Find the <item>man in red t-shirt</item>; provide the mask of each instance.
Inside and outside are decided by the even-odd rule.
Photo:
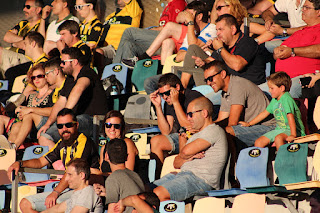
[[[176,18],[179,12],[183,11],[186,5],[185,0],[167,0],[168,4],[164,9],[160,18],[159,22],[159,26],[149,29],[144,29],[131,27],[126,29],[123,34],[115,56],[112,63],[120,63],[123,58],[127,58],[126,59],[134,57],[136,55],[140,55],[144,53],[149,47],[153,41],[162,29],[165,24],[169,22],[176,22]]]

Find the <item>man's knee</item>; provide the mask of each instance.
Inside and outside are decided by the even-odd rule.
[[[170,195],[167,189],[162,186],[157,186],[159,187],[156,187],[153,191],[158,197],[160,201],[170,200],[168,199],[170,199]]]
[[[31,205],[30,201],[25,198],[23,198],[20,202],[20,204],[19,205],[21,210],[25,210],[32,209],[32,203]]]
[[[157,150],[168,150],[169,146],[171,146],[172,148],[172,146],[167,138],[163,135],[159,135],[152,137],[150,141],[151,147],[151,149],[152,151]]]
[[[162,50],[170,48],[170,49],[174,49],[175,45],[172,39],[168,38],[169,39],[165,39],[162,43]]]

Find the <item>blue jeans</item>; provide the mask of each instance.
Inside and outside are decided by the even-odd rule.
[[[173,134],[165,135],[168,140],[170,143],[172,147],[172,150],[168,153],[171,154],[178,154],[179,152],[179,133],[171,133]]]
[[[301,98],[302,96],[302,89],[300,83],[300,78],[304,77],[302,76],[297,76],[297,77],[290,79],[292,80],[292,84],[289,92],[293,99],[294,98]],[[270,95],[271,95],[269,91],[269,87],[268,87],[267,83],[268,82],[264,83],[257,86],[264,92]]]
[[[144,83],[144,87],[146,92],[148,95],[152,93],[158,89],[158,84],[159,80],[162,75],[163,74],[159,74],[159,75],[152,76],[146,79],[145,79]]]
[[[113,59],[113,63],[120,63],[122,59],[132,58],[134,56],[142,55],[150,46],[159,33],[161,31],[143,29],[139,28],[131,27],[126,29],[122,35],[115,57]]]
[[[156,186],[161,186],[167,189],[170,195],[170,200],[182,201],[190,197],[197,195],[207,195],[206,191],[212,190],[213,188],[202,179],[196,176],[190,171],[181,171],[180,173],[174,174],[169,173],[160,179],[153,182]]]

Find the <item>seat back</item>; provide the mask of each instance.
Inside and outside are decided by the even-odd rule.
[[[137,62],[133,70],[131,80],[136,89],[136,91],[144,91],[144,80],[152,76],[157,75],[158,70],[159,62],[158,60],[145,59]]]
[[[245,213],[243,212],[250,213],[264,213],[265,211],[266,194],[260,194],[248,193],[246,194],[239,195],[235,197],[231,212],[232,213]]]
[[[0,185],[11,184],[11,179],[9,179],[7,173],[9,166],[11,166],[16,160],[16,151],[13,149],[2,149],[1,147],[0,152]]]
[[[0,210],[3,209],[4,209],[5,205],[5,190],[0,190]]]
[[[160,202],[159,212],[162,213],[172,212],[175,213],[185,213],[185,204],[184,202],[180,202],[172,200],[166,200],[168,201],[164,201]]]
[[[122,94],[125,94],[126,89],[127,77],[128,68],[120,63],[116,63],[105,66],[105,67],[103,71],[102,78],[100,79],[104,79],[112,75],[115,75],[118,80],[122,83],[124,90],[121,91]]]
[[[0,91],[3,90],[8,90],[8,80],[0,80]]]
[[[316,173],[316,176],[319,181],[320,179],[320,141],[318,141],[313,157],[313,166]]]
[[[196,201],[193,209],[193,213],[201,213],[208,212],[210,209],[210,212],[223,213],[225,212],[225,200],[224,198],[206,197],[207,198],[203,198]]]
[[[148,95],[141,94],[137,94],[130,97],[129,97],[125,110],[124,117],[126,118],[145,119],[150,119],[151,111],[151,101]]]
[[[275,171],[279,179],[280,185],[307,181],[307,162],[308,144],[304,143],[291,143],[280,146],[275,161]]]
[[[268,148],[250,147],[245,149],[241,150],[237,161],[236,170],[236,175],[240,183],[240,189],[244,189],[248,187],[252,187],[265,186],[269,185],[269,180],[267,177],[267,167],[269,150]]]
[[[54,181],[56,182],[47,183],[49,184],[45,185],[44,192],[50,192],[54,190],[59,183],[61,181]]]
[[[23,185],[25,186],[19,186],[18,189],[18,196],[17,200],[18,202],[16,203],[20,203],[20,201],[24,198],[28,196],[37,194],[37,187],[35,186]],[[18,213],[21,213],[22,212],[20,208],[20,206],[18,206]],[[11,203],[11,210],[12,208],[12,201]]]
[[[27,75],[22,75],[17,77],[16,77],[13,84],[12,88],[12,92],[15,93],[22,93],[23,91],[23,90],[27,84]]]
[[[319,96],[316,101],[315,108],[314,107],[314,112],[313,116],[314,122],[319,130],[320,128],[320,96]]]
[[[127,132],[126,137],[131,139],[135,144],[138,150],[139,154],[139,158],[142,159],[147,159],[151,158],[149,156],[146,152],[147,144],[147,134],[145,133],[128,133]]]
[[[184,63],[183,61],[181,62],[175,62],[174,60],[177,55],[178,54],[174,54],[166,58],[165,63],[163,67],[162,74],[171,73],[173,73],[172,68],[174,66],[178,67],[182,67]]]
[[[155,177],[156,165],[156,160],[154,159],[150,159],[148,165],[148,176],[150,183],[154,181],[155,181]]]
[[[180,169],[175,169],[173,165],[174,160],[177,155],[173,155],[166,157],[164,160],[163,166],[161,172],[160,178],[161,178],[167,174],[169,173],[176,172],[176,173],[180,172]]]
[[[27,160],[39,158],[49,151],[49,150],[48,146],[45,146],[35,145],[27,148],[25,150],[22,160]],[[28,173],[24,173],[25,178],[27,183],[30,182],[37,182],[42,181],[49,180],[50,176],[49,174]],[[48,167],[46,166],[42,168],[46,169]]]

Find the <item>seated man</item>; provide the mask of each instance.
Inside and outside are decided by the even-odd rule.
[[[169,22],[176,22],[176,18],[179,12],[185,9],[186,4],[185,0],[165,0],[169,3],[164,9],[161,15],[159,22],[159,27],[155,28],[151,30],[144,29],[131,27],[126,29],[123,33],[120,42],[115,56],[112,63],[120,63],[122,59],[126,59],[134,57],[134,56],[143,54],[148,48],[159,33],[165,25]]]
[[[68,213],[72,212],[76,212],[91,213],[89,212],[102,213],[103,211],[103,207],[101,199],[97,194],[96,196],[93,186],[89,185],[88,183],[90,175],[90,168],[85,159],[76,158],[71,160],[67,163],[66,176],[66,181],[71,189],[73,189],[71,197],[67,200],[50,208],[42,212],[49,213],[64,212]]]
[[[71,14],[74,10],[74,3],[71,2],[73,1],[65,0],[56,0],[51,3],[52,7],[48,5],[44,7],[42,11],[41,20],[39,28],[39,32],[45,37],[44,52],[47,54],[53,49],[57,47],[56,41],[57,42],[60,38],[60,34],[58,30],[58,28],[64,21],[69,20],[73,20],[79,23],[79,19]],[[53,15],[59,16],[58,17],[58,18],[50,23],[46,31],[45,26],[45,21],[49,16],[51,11]]]
[[[79,121],[79,131],[84,133],[88,137],[92,136],[93,122],[93,115],[105,115],[108,111],[108,107],[107,98],[101,82],[94,70],[91,69],[88,65],[87,57],[82,54],[80,48],[73,47],[69,48],[65,48],[62,52],[61,59],[62,60],[61,64],[64,74],[73,77],[74,83],[67,83],[60,92],[60,96],[58,100],[55,104],[47,121],[40,129],[38,132],[38,137],[39,143],[48,143],[57,142],[58,138],[56,134],[57,130],[55,123],[57,117],[57,113],[64,108],[74,109]],[[60,27],[65,23],[70,21],[65,21]]]
[[[107,16],[103,25],[100,42],[98,44],[101,48],[96,51],[102,53],[106,58],[113,59],[115,52],[118,48],[122,35],[125,30],[130,27],[139,27],[142,14],[143,10],[140,8],[139,3],[135,0],[119,0],[115,2],[117,7],[116,11],[112,13]]]
[[[316,55],[317,50],[312,47],[314,45],[318,45],[320,42],[320,0],[312,0],[310,1],[306,0],[302,9],[302,19],[306,22],[307,26],[291,35],[288,39],[283,42],[282,45],[274,49],[274,56],[276,60],[276,64],[275,71],[283,71],[287,73],[292,79],[292,85],[290,91],[291,96],[294,98],[301,98],[302,92],[299,80],[304,74],[313,73],[317,70],[320,70],[320,60]],[[258,87],[265,92],[269,92],[268,87],[266,83]],[[295,49],[299,49],[299,53],[296,57]],[[315,9],[308,9],[313,8]],[[301,53],[302,48],[302,55]]]
[[[129,170],[125,165],[128,155],[126,142],[122,139],[115,138],[109,141],[106,145],[107,151],[105,155],[105,159],[110,165],[112,172],[108,177],[105,182],[105,188],[95,184],[94,186],[97,194],[106,198],[107,211],[113,213],[114,207],[119,200],[131,195],[135,195],[144,191],[144,184],[139,175],[133,171]],[[129,208],[124,212],[132,212],[133,208]]]
[[[4,75],[7,69],[13,66],[24,63],[30,61],[30,59],[26,58],[24,54],[24,37],[28,32],[33,31],[38,31],[40,22],[41,12],[43,5],[43,0],[26,0],[23,9],[25,16],[25,20],[20,21],[17,25],[7,32],[4,37],[4,41],[12,45],[8,51],[6,48],[0,47],[0,78],[4,78]]]
[[[194,100],[188,105],[187,114],[192,129],[198,131],[188,139],[187,143],[182,147],[180,152],[174,161],[174,168],[181,168],[181,172],[176,174],[171,173],[166,175],[160,179],[152,182],[159,187],[154,189],[154,193],[159,197],[160,201],[171,200],[182,201],[192,196],[199,195],[204,195],[207,191],[220,188],[220,180],[222,172],[227,160],[228,150],[227,138],[223,129],[217,125],[213,123],[212,119],[213,111],[213,105],[206,97],[201,97]]]
[[[160,176],[161,169],[164,158],[164,152],[175,153],[179,153],[179,135],[178,131],[182,125],[182,127],[188,127],[191,125],[187,119],[186,112],[187,107],[191,101],[203,95],[199,92],[187,89],[184,89],[179,78],[175,75],[171,73],[167,73],[169,74],[162,75],[158,83],[158,90],[150,94],[150,98],[155,107],[158,121],[158,125],[162,135],[158,135],[151,138],[151,157],[157,159],[157,169],[156,176]],[[161,97],[165,100],[164,109],[162,111],[161,103]]]
[[[8,176],[11,177],[12,172],[14,169],[17,176],[20,167],[35,168],[41,168],[58,160],[61,160],[65,167],[68,162],[74,158],[81,158],[86,160],[90,166],[90,170],[92,174],[100,174],[99,165],[98,152],[94,143],[90,138],[88,138],[83,134],[77,131],[79,124],[76,119],[75,115],[72,110],[64,108],[58,114],[57,121],[58,131],[61,138],[54,148],[43,156],[37,159],[33,159],[25,161],[18,161],[12,164],[8,169]],[[63,192],[68,186],[66,179],[67,174],[65,174],[53,192],[47,192],[25,197],[20,203],[20,207],[25,212],[42,211],[66,200],[72,195],[72,191]]]
[[[209,13],[208,9],[206,8],[206,4],[200,1],[193,1],[186,6],[186,9],[178,14],[177,18],[177,22],[186,24],[187,26],[179,24],[173,22],[169,22],[163,29],[155,39],[145,53],[137,57],[137,60],[140,60],[150,58],[161,46],[161,64],[164,65],[165,61],[168,56],[172,55],[175,50],[177,51],[176,61],[179,62],[183,61],[187,50],[189,45],[196,44],[201,47],[210,39],[216,38],[216,32],[215,25],[208,23]],[[136,61],[132,60],[123,59],[122,62],[125,65],[133,69],[135,65]],[[195,35],[195,31],[197,32]]]

